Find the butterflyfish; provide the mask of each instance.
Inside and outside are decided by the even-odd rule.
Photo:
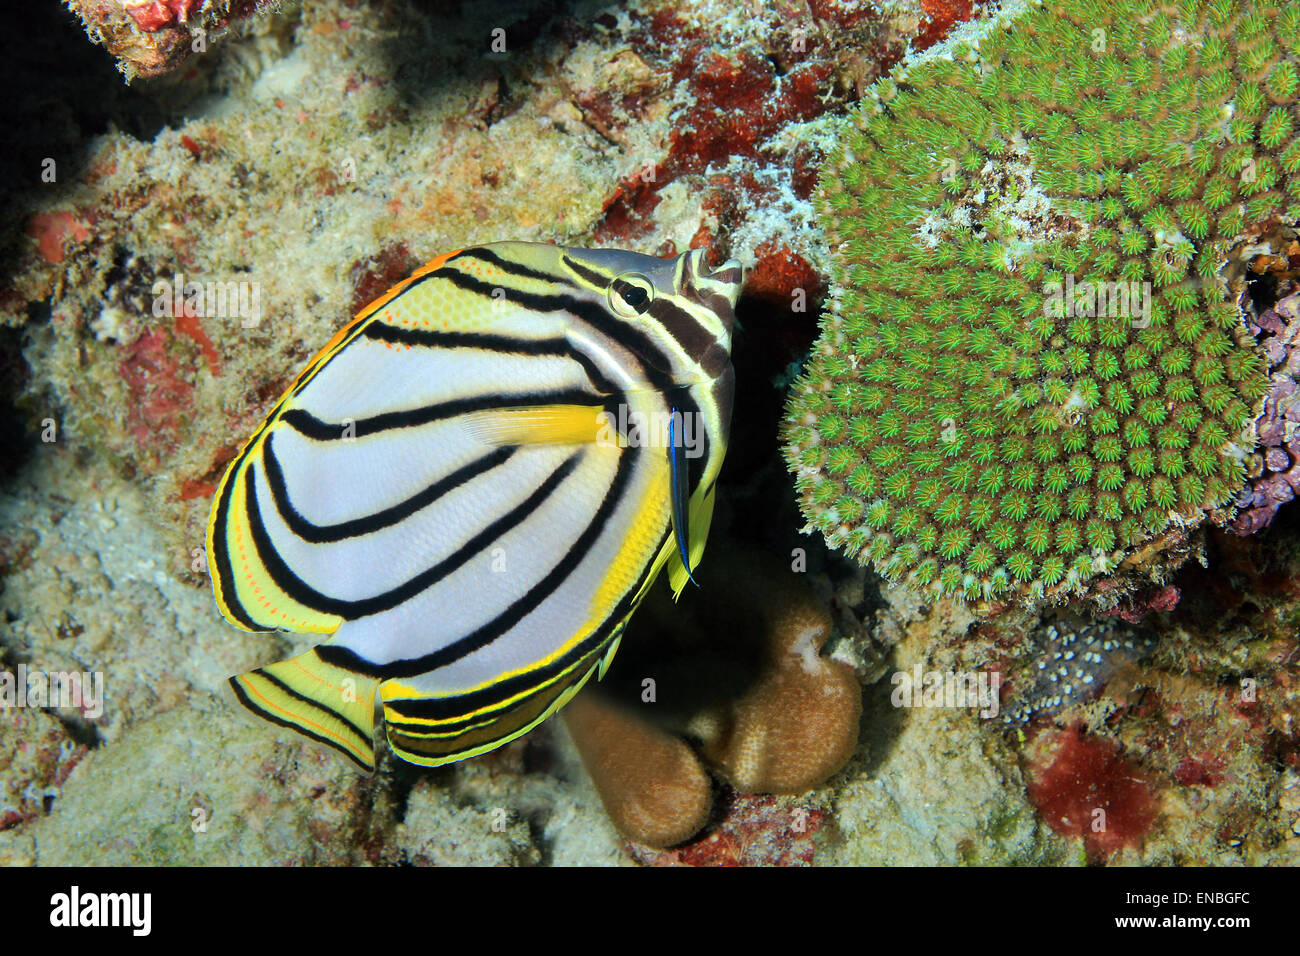
[[[314,357],[231,461],[215,493],[207,533],[207,555],[216,603],[227,621],[246,630],[325,635],[323,642],[299,655],[230,678],[238,699],[256,714],[337,749],[368,771],[374,768],[377,711],[394,754],[414,764],[434,766],[482,754],[528,732],[565,704],[595,672],[603,676],[631,614],[665,566],[677,594],[702,556],[729,432],[734,381],[729,348],[743,269],[733,260],[713,269],[700,249],[666,260],[627,252],[502,241],[438,256],[365,308]]]

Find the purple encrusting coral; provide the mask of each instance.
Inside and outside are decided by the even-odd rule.
[[[1111,622],[1073,622],[1058,620],[1043,625],[1030,635],[1035,647],[1027,672],[1029,682],[1023,691],[1013,690],[1013,696],[1003,707],[1003,721],[1008,724],[1025,724],[1037,717],[1055,715],[1073,704],[1088,700],[1100,692],[1111,677],[1123,666],[1146,657],[1155,647],[1155,640],[1146,633]]]
[[[1270,382],[1256,426],[1260,447],[1247,459],[1248,483],[1234,502],[1242,509],[1230,529],[1240,535],[1252,534],[1268,526],[1281,505],[1300,495],[1300,436],[1296,433],[1300,422],[1300,291],[1295,291],[1278,301],[1256,319],[1248,320],[1248,325],[1259,341],[1269,363]]]

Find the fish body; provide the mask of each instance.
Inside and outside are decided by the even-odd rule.
[[[558,709],[611,660],[626,621],[664,566],[679,593],[703,551],[728,434],[733,387],[729,340],[742,271],[734,260],[713,271],[699,250],[666,261],[627,252],[508,242],[468,248],[436,258],[366,308],[314,357],[229,465],[214,498],[206,543],[214,594],[222,615],[239,628],[330,635],[311,651],[230,679],[239,699],[257,714],[334,747],[372,770],[375,700],[381,701],[389,745],[403,759],[430,767],[486,752],[526,732]]]

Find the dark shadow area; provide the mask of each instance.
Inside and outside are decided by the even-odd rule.
[[[782,455],[780,432],[791,365],[803,362],[817,334],[817,319],[822,309],[819,301],[810,302],[807,312],[797,313],[743,293],[736,308],[736,326],[732,344],[732,360],[736,376],[735,398],[727,456],[720,475],[713,535],[708,546],[738,546],[760,549],[788,562],[795,547],[807,551],[809,571],[823,570],[828,558],[821,535],[803,535],[797,530],[805,524],[798,507],[793,478]]]
[[[879,768],[887,762],[895,747],[910,712],[909,708],[894,706],[890,698],[896,686],[889,680],[882,679],[864,689],[863,708],[859,733],[859,755],[862,749],[861,744],[867,743],[867,755],[861,764],[861,771],[868,776],[875,776]],[[886,660],[888,674],[897,671],[896,651],[891,650]]]
[[[393,77],[399,101],[398,114],[390,119],[397,123],[412,122],[457,85],[473,92],[491,83],[496,91],[482,104],[486,109],[477,118],[488,125],[512,113],[524,99],[513,91],[537,73],[535,60],[545,58],[550,44],[561,42],[556,38],[572,26],[564,21],[574,13],[575,0],[410,0],[403,26],[380,45],[381,71]]]
[[[16,475],[35,450],[38,438],[19,403],[30,382],[30,370],[22,351],[22,335],[19,329],[0,327],[0,447],[5,450],[0,456],[0,486]]]
[[[151,140],[169,119],[165,86],[138,81],[128,88],[106,49],[90,43],[77,18],[58,3],[13,3],[0,5],[0,32],[9,39],[4,57],[0,58],[0,83],[6,94],[0,100],[0,138],[0,265],[12,256],[24,224],[20,212],[24,198],[41,190],[57,190],[83,173],[87,147],[92,138],[115,128],[142,140]],[[52,184],[41,179],[50,159],[54,161],[55,180]]]

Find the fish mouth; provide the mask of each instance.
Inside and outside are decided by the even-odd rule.
[[[710,266],[706,250],[701,248],[692,250],[686,254],[688,263],[687,277],[688,281],[705,282],[726,296],[733,306],[738,298],[740,289],[743,284],[744,272],[742,265],[737,259],[729,259],[716,268]]]
[[[734,326],[734,309],[743,285],[744,271],[740,262],[734,258],[726,261],[716,268],[710,266],[706,250],[697,248],[685,254],[686,266],[683,285],[687,296],[714,312],[730,334]]]
[[[703,250],[698,250],[699,275],[717,284],[725,286],[728,290],[727,294],[734,307],[744,280],[744,270],[739,260],[733,258],[726,261],[715,269],[710,269]]]

